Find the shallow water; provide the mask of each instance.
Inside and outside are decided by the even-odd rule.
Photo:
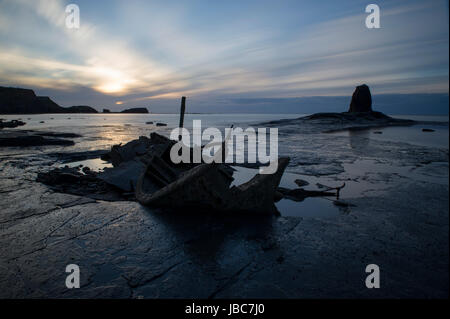
[[[349,200],[366,196],[375,196],[381,192],[385,192],[396,185],[393,179],[423,181],[448,185],[448,162],[434,162],[424,167],[410,162],[419,161],[416,156],[429,151],[416,147],[439,148],[446,149],[448,158],[448,116],[397,116],[422,121],[420,124],[407,127],[391,127],[352,132],[340,132],[329,134],[298,134],[294,131],[284,131],[282,125],[279,129],[279,156],[291,156],[291,162],[282,179],[280,186],[290,188],[297,188],[294,179],[301,179],[310,182],[305,188],[311,190],[319,190],[318,183],[332,187],[345,185],[340,194],[341,200]],[[171,130],[178,125],[178,114],[40,114],[38,115],[3,115],[5,119],[21,119],[28,123],[17,130],[36,130],[74,133],[81,134],[82,138],[76,138],[74,146],[56,148],[58,152],[70,152],[103,149],[108,149],[113,145],[128,142],[142,135],[147,136],[153,131],[168,136]],[[285,118],[298,118],[304,114],[187,114],[185,120],[185,128],[192,128],[192,120],[202,120],[202,128],[215,127],[221,130],[232,125],[244,128],[258,123]],[[344,211],[332,203],[335,198],[308,198],[301,202],[297,202],[287,199],[280,200],[276,205],[282,215],[310,218],[334,218]],[[73,167],[83,165],[97,171],[112,165],[99,159],[87,160],[61,164]],[[236,167],[234,186],[245,182],[256,174],[258,170]],[[0,150],[1,154],[40,152],[55,151],[55,147],[38,147],[29,149],[7,148]],[[422,132],[422,128],[431,128],[436,132]],[[167,123],[164,127],[155,126],[157,122]],[[155,124],[145,124],[151,120]],[[383,132],[378,135],[373,132]]]
[[[21,119],[27,124],[12,130],[30,130],[63,132],[80,134],[84,137],[74,140],[77,144],[73,147],[66,147],[65,150],[83,150],[108,149],[112,146],[120,143],[124,144],[141,136],[148,136],[153,132],[157,132],[162,135],[169,136],[171,131],[178,126],[179,120],[179,114],[38,114],[34,115],[1,115],[6,120]],[[191,131],[194,120],[201,120],[202,130],[211,127],[218,128],[224,134],[224,129],[231,126],[244,128],[250,125],[276,119],[279,119],[280,115],[274,114],[185,114],[184,127]],[[297,118],[303,116],[302,114],[283,114],[282,118]],[[156,126],[157,122],[167,124],[167,126]],[[146,122],[153,122],[153,124],[146,124]]]
[[[153,113],[145,114],[106,114],[99,113],[95,114],[44,114],[22,115],[1,115],[5,120],[20,119],[27,124],[19,128],[24,129],[48,129],[78,127],[93,127],[123,126],[128,124],[134,127],[144,127],[151,128],[155,127],[157,122],[167,124],[167,128],[173,128],[178,126],[179,120],[179,114],[157,114]],[[274,120],[282,118],[298,118],[306,114],[206,114],[189,114],[185,114],[184,127],[188,128],[192,128],[192,120],[201,120],[203,124],[213,127],[221,128],[228,127],[233,124],[239,126],[238,124],[244,123],[249,125],[266,121]],[[153,124],[146,124],[146,122],[153,122]],[[159,127],[160,130],[166,127]]]
[[[429,124],[420,124],[406,127],[402,126],[380,128],[376,128],[360,131],[349,131],[330,133],[331,135],[340,136],[345,136],[351,138],[357,136],[369,139],[385,141],[400,142],[408,143],[416,145],[438,147],[445,148],[449,148],[449,132],[448,123],[439,125],[434,123]],[[433,132],[422,132],[423,128],[435,130]]]
[[[35,130],[65,132],[81,134],[84,138],[78,141],[78,148],[99,146],[103,145],[107,148],[116,144],[125,143],[142,135],[148,136],[150,132],[155,131],[168,136],[173,128],[178,127],[179,115],[175,114],[100,114],[46,114],[24,115],[1,115],[6,120],[21,119],[27,124],[15,129],[22,130]],[[448,124],[449,116],[434,116],[398,115],[393,117],[411,119],[431,124],[421,124],[408,127],[391,127],[354,132],[337,132],[330,135],[351,137],[357,135],[368,139],[394,141],[426,146],[449,147]],[[260,123],[273,120],[299,118],[308,114],[186,114],[184,123],[187,129],[192,129],[192,120],[202,120],[202,129],[209,127],[215,127],[221,130],[232,125],[244,128]],[[431,128],[436,132],[422,132],[422,128]],[[155,126],[159,122],[167,124],[167,126]],[[373,134],[378,131],[383,134]],[[146,124],[146,122],[153,122],[153,124]]]
[[[99,158],[95,158],[97,159],[91,159],[79,161],[76,161],[62,164],[61,167],[67,166],[70,167],[81,167],[81,166],[85,167],[89,167],[91,170],[96,171],[101,171],[105,168],[109,168],[113,167],[111,163],[104,161]]]
[[[308,218],[330,218],[338,216],[338,214],[343,211],[333,204],[334,197],[317,197],[315,198],[307,198],[301,202],[297,202],[289,199],[283,199],[276,203],[275,205],[282,216],[294,216]],[[280,187],[291,188],[298,188],[294,181],[299,178],[309,181],[310,185],[303,187],[308,190],[319,190],[313,182],[313,178],[285,172],[280,183]],[[233,175],[234,180],[230,186],[236,186],[246,182],[255,176],[259,172],[258,169],[253,169],[234,166],[235,171]]]

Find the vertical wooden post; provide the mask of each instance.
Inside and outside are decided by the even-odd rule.
[[[179,127],[180,129],[183,128],[184,122],[185,109],[185,105],[186,97],[184,96],[182,96],[181,103],[180,116]],[[180,141],[182,137],[181,135],[181,132],[180,130],[179,139]]]

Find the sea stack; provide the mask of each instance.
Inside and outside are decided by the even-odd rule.
[[[370,91],[369,87],[365,84],[359,86],[357,86],[352,96],[351,102],[350,104],[349,113],[362,112],[372,112],[372,100]]]

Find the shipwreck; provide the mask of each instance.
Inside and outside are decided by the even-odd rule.
[[[222,212],[233,212],[240,211],[258,214],[273,214],[278,212],[274,204],[277,190],[283,173],[289,162],[288,157],[277,159],[277,171],[273,174],[256,174],[250,181],[238,186],[231,186],[233,179],[233,168],[227,164],[210,161],[198,163],[173,163],[170,157],[170,151],[176,142],[156,133],[152,133],[149,139],[142,137],[134,144],[113,147],[110,153],[106,154],[103,159],[110,160],[113,165],[126,171],[133,167],[137,167],[132,176],[139,178],[130,182],[134,189],[136,198],[142,205],[150,206],[176,208],[186,208],[193,207],[209,209]],[[179,128],[183,128],[186,98],[182,96]],[[108,170],[100,178],[112,184],[119,177],[114,174],[108,174]],[[226,141],[229,136],[222,142],[219,154],[226,154]],[[210,143],[208,147],[214,146]]]
[[[174,164],[170,158],[170,149],[176,142],[156,133],[151,133],[150,138],[142,137],[123,146],[114,146],[111,151],[102,157],[105,160],[111,161],[114,167],[98,174],[97,178],[127,191],[134,191],[136,200],[147,206],[177,208],[191,207],[209,209],[222,212],[244,212],[260,214],[269,214],[278,213],[274,204],[278,187],[283,173],[289,162],[289,158],[278,158],[278,168],[274,174],[257,174],[249,181],[241,185],[231,186],[234,170],[230,165],[222,163],[182,163]]]
[[[114,145],[109,152],[102,155],[102,159],[111,163],[113,168],[106,168],[100,172],[95,172],[86,167],[82,169],[65,167],[39,173],[37,180],[57,190],[85,196],[96,199],[117,200],[121,198],[133,199],[147,206],[176,209],[181,208],[193,208],[213,210],[219,212],[244,212],[254,214],[274,214],[279,213],[274,203],[280,196],[278,189],[283,173],[289,162],[289,157],[277,158],[276,171],[272,174],[257,174],[248,181],[240,185],[232,185],[234,169],[231,165],[214,161],[205,161],[203,157],[201,163],[173,163],[170,157],[170,151],[173,145],[177,142],[153,131],[149,137],[143,136],[124,145]],[[183,127],[185,104],[185,98],[182,97],[179,128]],[[221,144],[220,154],[226,154],[226,138]],[[211,143],[207,146],[200,146],[201,150],[206,147],[212,147]]]
[[[193,146],[188,153],[191,157],[190,161],[174,162],[171,158],[171,151],[174,145],[182,140],[181,134],[176,141],[152,131],[149,137],[142,136],[125,144],[114,145],[111,150],[102,154],[101,159],[110,163],[114,166],[97,172],[85,167],[60,167],[47,172],[39,172],[37,180],[49,186],[55,190],[101,200],[135,200],[146,206],[173,209],[187,209],[192,208],[224,213],[236,213],[241,212],[257,215],[280,214],[274,204],[283,198],[300,202],[309,197],[326,196],[324,197],[336,196],[336,204],[346,205],[339,201],[339,192],[345,185],[338,187],[326,187],[318,191],[303,189],[309,183],[299,180],[295,181],[300,188],[290,190],[279,186],[284,172],[290,161],[289,157],[277,158],[270,162],[268,167],[276,167],[275,171],[268,174],[261,170],[250,179],[239,185],[233,185],[235,166],[248,166],[249,163],[225,163],[229,135],[222,141],[201,146]],[[203,156],[200,162],[193,161],[194,154],[214,146],[220,147],[210,158]],[[185,105],[185,98],[182,97],[179,128],[183,128]],[[262,163],[249,165],[253,168],[263,168]]]

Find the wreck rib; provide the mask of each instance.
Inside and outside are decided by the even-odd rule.
[[[138,180],[135,194],[138,201],[144,205],[176,208],[195,207],[203,207],[225,212],[233,212],[242,211],[260,214],[269,214],[278,213],[274,203],[275,193],[279,184],[284,171],[289,162],[289,158],[280,158],[278,161],[278,170],[273,174],[257,174],[248,182],[239,186],[230,187],[232,180],[232,176],[223,164],[212,163],[199,165],[184,173],[175,181],[153,193],[145,191],[146,170],[141,174]]]

